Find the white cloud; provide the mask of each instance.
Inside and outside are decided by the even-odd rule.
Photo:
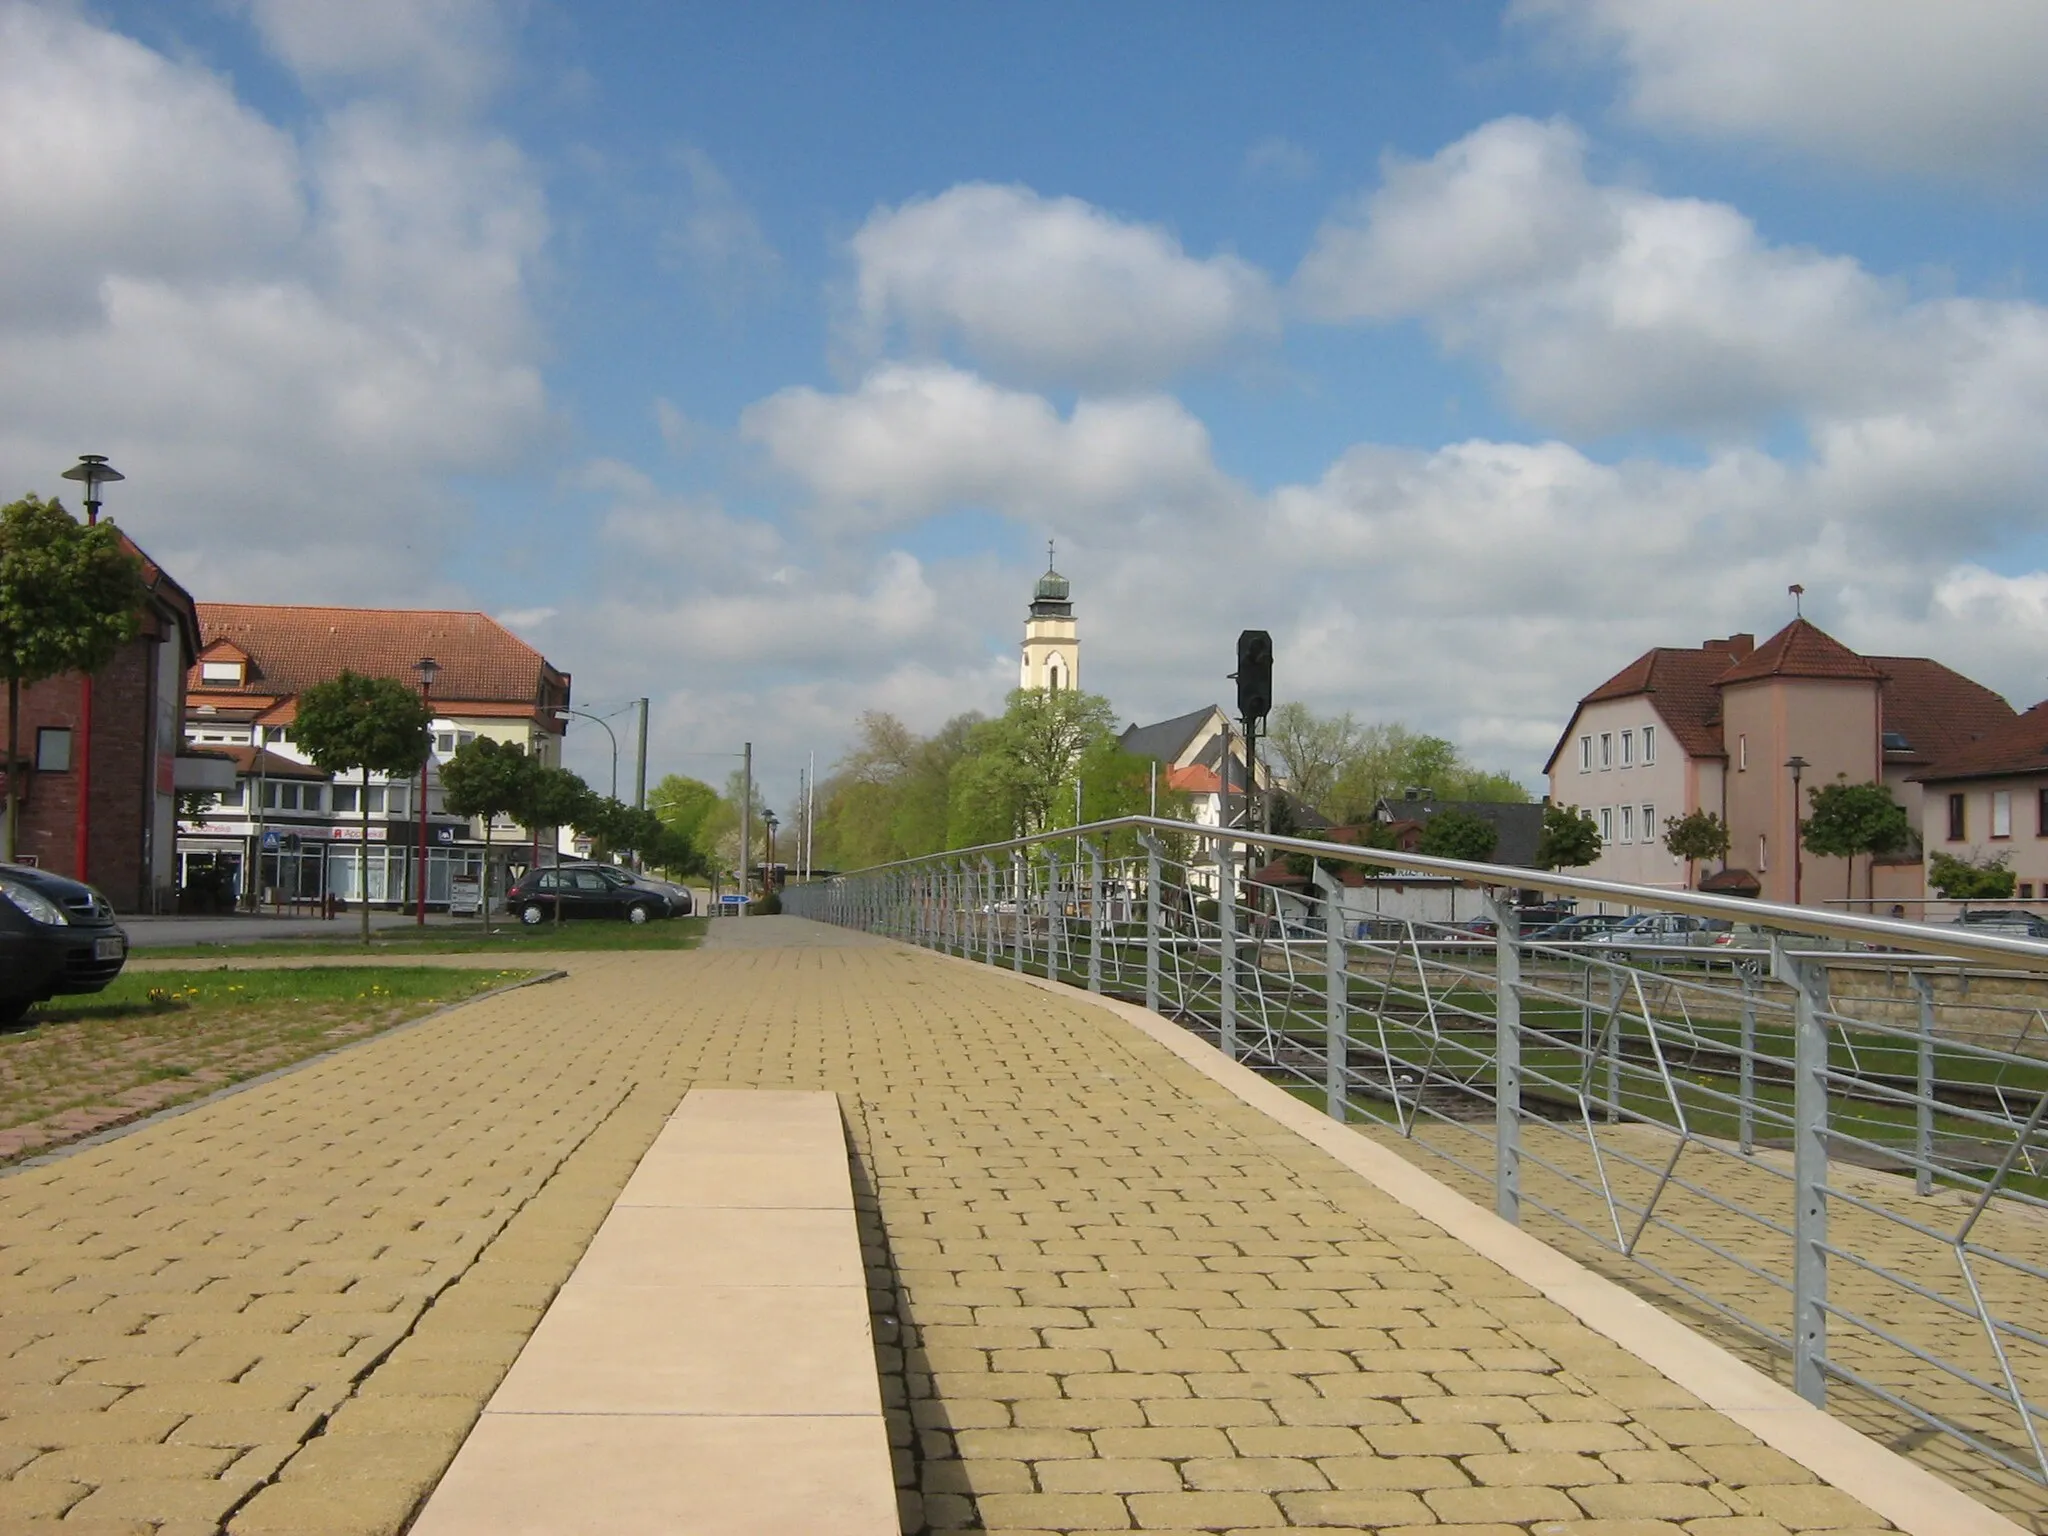
[[[1065,419],[1041,396],[1002,388],[972,373],[942,365],[889,364],[875,370],[851,394],[827,394],[805,387],[786,389],[751,407],[741,417],[741,435],[763,446],[777,467],[814,497],[821,515],[840,527],[878,527],[915,521],[958,506],[989,506],[1026,522],[1063,526],[1102,519],[1135,519],[1151,514],[1205,514],[1238,494],[1213,466],[1207,429],[1175,400],[1161,396],[1082,400]]]
[[[898,329],[914,348],[928,352],[955,341],[986,370],[1025,382],[1111,388],[1153,383],[1226,356],[1235,348],[1275,331],[1276,311],[1263,273],[1232,255],[1192,258],[1169,232],[1157,226],[1124,221],[1075,198],[1044,198],[1027,188],[974,183],[874,213],[853,237],[859,340],[874,349]]]
[[[721,302],[734,302],[773,285],[780,278],[781,258],[765,235],[757,219],[707,152],[695,145],[683,145],[674,154],[685,184],[664,241],[667,249],[691,266]]]
[[[2034,0],[1711,0],[1518,0],[1512,15],[1584,50],[1616,59],[1624,72],[1624,106],[1637,120],[1686,133],[1778,145],[1884,172],[1904,171],[1976,181],[2013,182],[2048,161],[2048,95],[2040,87],[2048,68],[2048,10]]]
[[[511,145],[446,122],[427,126],[384,100],[345,101],[316,120],[302,148],[235,98],[220,79],[57,10],[0,4],[0,291],[0,486],[46,489],[81,447],[108,453],[129,477],[107,508],[187,583],[215,597],[425,598],[459,522],[444,476],[504,469],[548,427],[527,287],[549,225],[529,168]],[[63,151],[44,158],[18,123],[64,126]]]
[[[413,107],[434,113],[470,111],[506,78],[510,61],[505,13],[497,0],[266,0],[241,0],[266,47],[308,84],[324,92],[348,92],[366,87],[403,96]]]

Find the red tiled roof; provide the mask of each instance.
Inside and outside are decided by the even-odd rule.
[[[1909,752],[1886,751],[1887,760],[1896,763],[1920,763],[1940,767],[1978,743],[2011,726],[2018,717],[2004,697],[1936,662],[1918,657],[1870,657],[1870,661],[1886,675],[1881,690],[1883,731],[1904,736]]]
[[[1928,783],[1953,779],[2048,773],[2048,701],[2043,701],[1970,744],[1941,759],[1935,766],[1911,777]]]
[[[1219,775],[1211,768],[1196,764],[1181,768],[1170,769],[1167,775],[1167,786],[1172,790],[1201,794],[1212,794],[1221,792],[1221,781]]]
[[[1787,677],[1879,681],[1883,674],[1879,668],[1803,618],[1798,618],[1715,679],[1717,687],[1774,677]]]
[[[417,684],[414,662],[429,655],[441,665],[432,693],[437,701],[512,704],[530,707],[568,703],[569,676],[550,666],[540,653],[483,613],[438,610],[395,610],[212,603],[197,605],[204,644],[229,640],[252,659],[244,694],[272,698],[292,696],[345,670]],[[237,693],[216,683],[201,685],[195,667],[190,686],[212,697]]]
[[[334,776],[323,770],[271,752],[244,745],[209,744],[205,749],[191,754],[229,758],[235,763],[238,775],[247,776],[260,772],[265,777],[328,781]]]
[[[1592,703],[1641,695],[1653,695],[1656,713],[1687,754],[1697,759],[1726,756],[1720,721],[1720,699],[1713,686],[1737,660],[1724,642],[1713,642],[1699,649],[1658,647],[1642,655],[1580,700],[1579,710]],[[1546,764],[1547,773],[1570,739],[1579,713],[1576,709]]]

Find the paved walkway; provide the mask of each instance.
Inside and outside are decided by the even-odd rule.
[[[0,1531],[395,1534],[430,1489],[665,1118],[692,1085],[836,1090],[848,1125],[906,1530],[1011,1532],[1341,1530],[1496,1536],[1760,1536],[1887,1529],[1882,1521],[1104,1010],[937,957],[784,918],[721,922],[703,951],[569,956],[570,979],[477,1004],[0,1184]]]

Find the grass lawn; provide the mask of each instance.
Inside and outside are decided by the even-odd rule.
[[[126,973],[100,994],[41,1003],[18,1025],[0,1031],[0,1163],[31,1155],[356,1041],[531,973],[526,968],[462,969],[378,965],[191,973]]]
[[[374,929],[366,951],[357,928],[336,923],[341,930],[335,935],[135,949],[130,963],[143,964],[151,960],[267,956],[332,956],[340,963],[359,955],[473,954],[517,960],[520,955],[580,951],[678,950],[700,944],[710,919],[684,918],[634,925],[621,920],[575,919],[526,927],[509,918],[495,921],[488,937],[481,923],[437,924],[426,929]]]

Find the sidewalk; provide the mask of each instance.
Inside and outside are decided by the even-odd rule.
[[[571,955],[569,980],[500,996],[52,1165],[0,1180],[0,1530],[395,1534],[430,1489],[665,1118],[690,1086],[834,1089],[848,1124],[906,1531],[1338,1530],[1497,1536],[1754,1536],[1886,1530],[1884,1522],[1106,1011],[965,965],[789,918],[721,921],[701,951]]]

